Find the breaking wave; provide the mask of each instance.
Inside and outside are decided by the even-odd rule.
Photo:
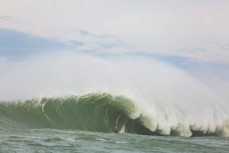
[[[12,129],[37,128],[74,129],[107,132],[130,133],[153,135],[203,136],[204,135],[229,136],[229,117],[228,102],[223,99],[210,90],[208,87],[185,71],[174,66],[157,60],[144,57],[134,57],[130,56],[122,57],[100,57],[85,55],[81,55],[70,52],[68,53],[46,54],[19,61],[7,62],[0,67],[0,128],[4,130]]]
[[[209,124],[207,127],[200,123],[192,123],[186,124],[191,121],[178,121],[175,126],[169,126],[172,117],[174,120],[177,116],[166,116],[169,114],[164,114],[164,117],[167,118],[168,125],[163,127],[159,120],[153,120],[154,117],[147,114],[145,110],[134,101],[124,96],[114,96],[108,93],[93,93],[81,96],[75,96],[52,98],[45,98],[14,102],[0,102],[0,115],[1,113],[0,122],[1,122],[0,126],[2,130],[23,128],[45,128],[66,129],[89,130],[89,131],[104,132],[131,133],[149,135],[167,135],[190,136],[207,136],[211,135],[218,136],[228,136],[229,124],[228,120],[225,120],[219,124],[215,125],[214,129],[211,129]]]

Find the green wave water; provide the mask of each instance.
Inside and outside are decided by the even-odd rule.
[[[129,99],[122,96],[113,96],[109,94],[105,93],[95,93],[82,96],[73,96],[61,98],[49,98],[35,99],[23,101],[15,102],[1,102],[0,107],[1,120],[2,124],[0,125],[2,129],[23,128],[43,128],[66,129],[72,129],[93,131],[100,132],[109,132],[146,134],[149,133],[149,130],[141,124],[141,120],[140,116],[137,111],[137,108],[133,101]]]
[[[189,125],[187,129],[182,129],[183,125],[179,124],[168,133],[170,134],[165,134],[162,129],[150,116],[144,115],[144,110],[140,110],[140,107],[132,100],[123,96],[114,96],[108,93],[93,93],[81,96],[74,96],[50,98],[35,99],[13,102],[0,102],[0,127],[2,130],[23,129],[41,129],[45,128],[54,129],[72,129],[99,132],[133,133],[147,135],[170,135],[185,136],[183,132],[190,130],[191,134],[190,136],[228,136],[224,134],[228,130],[227,125],[226,121],[223,128],[219,128],[212,132],[202,128],[197,128],[193,125]]]

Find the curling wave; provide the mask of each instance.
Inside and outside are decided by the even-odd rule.
[[[132,100],[123,96],[113,96],[108,93],[94,93],[81,96],[74,96],[54,98],[47,98],[27,100],[22,102],[0,102],[0,128],[4,130],[15,128],[44,128],[67,129],[90,130],[88,131],[105,132],[132,133],[150,135],[169,135],[192,136],[202,136],[207,135],[224,136],[228,136],[229,124],[228,120],[225,120],[221,125],[216,127],[214,130],[206,129],[203,127],[198,127],[194,124],[184,125],[185,121],[180,122],[166,133],[164,129],[160,125],[160,121],[157,121],[143,110]]]
[[[40,100],[28,100],[23,102],[11,103],[1,103],[0,109],[2,124],[5,120],[5,123],[1,125],[2,127],[7,125],[16,128],[20,127],[39,128],[50,128],[71,129],[88,130],[92,131],[105,132],[125,132],[132,133],[145,134],[148,130],[140,124],[138,120],[139,116],[137,109],[134,103],[129,99],[122,96],[116,96],[116,97],[106,93],[98,93],[94,94],[90,94],[78,97],[77,96],[73,96],[62,98],[43,98]]]

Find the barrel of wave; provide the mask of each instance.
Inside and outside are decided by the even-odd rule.
[[[15,129],[19,128],[48,128],[67,129],[71,129],[86,130],[100,132],[126,132],[135,133],[135,123],[134,121],[139,115],[138,109],[133,101],[123,96],[113,96],[108,93],[91,93],[81,96],[76,96],[58,97],[50,98],[46,97],[39,99],[33,99],[24,101],[2,102],[0,106],[0,112],[2,117],[1,121],[7,123],[0,126],[2,127],[11,128]]]

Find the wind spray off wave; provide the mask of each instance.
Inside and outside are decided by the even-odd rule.
[[[0,98],[6,102],[1,102],[1,118],[2,128],[17,127],[17,126],[29,128],[64,128],[108,132],[125,132],[141,134],[168,135],[193,136],[198,135],[206,135],[229,136],[229,117],[228,104],[214,94],[200,82],[177,68],[162,62],[134,57],[126,57],[113,59],[79,55],[72,53],[63,53],[56,55],[50,54],[33,59],[20,62],[6,64],[1,70],[0,85]],[[29,99],[18,103],[13,99]],[[78,95],[71,97],[68,95]],[[34,98],[36,100],[28,100]]]

